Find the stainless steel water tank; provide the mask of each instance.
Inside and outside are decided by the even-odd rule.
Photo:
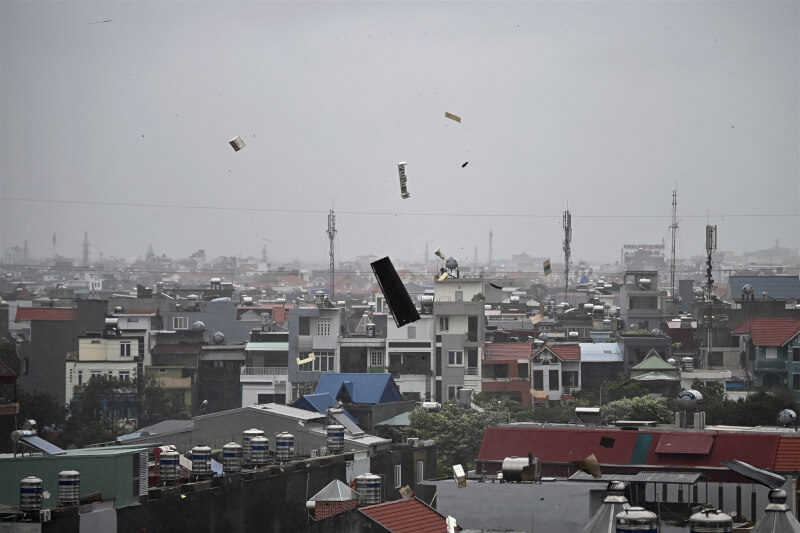
[[[344,434],[345,428],[340,425],[329,425],[327,428],[327,439],[326,444],[329,454],[341,454],[344,450]]]
[[[30,476],[20,480],[20,493],[19,502],[20,500],[19,510],[24,512],[37,511],[41,510],[42,504],[43,483],[40,478]]]
[[[207,477],[212,475],[211,464],[211,447],[201,445],[193,447],[191,452],[192,460],[192,474],[196,476]]]
[[[242,447],[238,444],[234,442],[231,442],[223,446],[222,450],[223,456],[223,473],[233,473],[241,471],[242,456]]]
[[[179,453],[172,450],[166,450],[161,453],[159,457],[159,473],[161,482],[168,483],[176,483],[179,479],[180,466]]]
[[[78,506],[80,499],[80,472],[73,470],[59,472],[58,477],[58,503],[59,507],[67,507]]]
[[[276,459],[280,461],[291,461],[294,456],[294,436],[287,432],[281,432],[276,435],[275,440],[275,449]]]
[[[359,496],[359,506],[370,505],[381,503],[381,477],[370,473],[360,475],[355,478],[356,485],[355,489]]]
[[[262,436],[256,436],[251,439],[251,464],[256,467],[267,465],[268,452],[269,446],[268,439]]]

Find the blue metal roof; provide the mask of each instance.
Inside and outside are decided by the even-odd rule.
[[[330,393],[316,393],[302,396],[290,405],[293,407],[322,414],[326,414],[328,408],[337,408],[337,401]],[[357,421],[346,409],[342,408],[343,413],[357,425]]]
[[[339,401],[346,399],[353,403],[370,404],[390,403],[403,400],[398,386],[389,373],[324,373],[321,377],[314,394],[328,393]]]
[[[579,343],[581,354],[581,362],[623,362],[623,356],[620,347],[617,343],[610,343]]]

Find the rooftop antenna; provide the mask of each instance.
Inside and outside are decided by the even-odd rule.
[[[330,271],[330,300],[335,302],[334,291],[334,280],[335,266],[334,257],[335,259],[334,250],[334,240],[336,235],[335,218],[334,210],[330,209],[328,217],[328,226],[327,230],[329,241]]]
[[[488,267],[490,268],[492,267],[493,259],[493,233],[490,229],[489,234],[489,240],[488,261]]]
[[[56,233],[54,232],[52,236],[52,252],[53,258],[55,261],[56,255]]]
[[[676,252],[676,236],[679,223],[677,216],[677,189],[674,189],[672,195],[672,221],[670,226],[671,236],[671,265],[670,269],[671,277],[671,294],[674,302],[676,300],[675,289],[675,274]]]
[[[88,233],[86,230],[85,232],[83,244],[83,251],[82,266],[87,267],[89,266],[89,248]]]
[[[712,268],[712,255],[717,249],[717,225],[706,225],[706,240],[707,262],[706,274],[707,278],[706,290],[708,307],[707,308],[707,348],[705,356],[701,366],[706,369],[712,346],[713,295],[714,283]]]
[[[425,246],[424,259],[425,271],[425,275],[426,277],[428,273],[428,269],[430,265],[429,243],[426,240]]]
[[[569,275],[571,237],[572,233],[571,226],[571,214],[569,210],[565,210],[563,217],[564,238],[563,247],[565,262],[565,300],[569,303],[568,295]]]

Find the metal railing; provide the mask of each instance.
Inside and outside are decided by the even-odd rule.
[[[282,375],[288,375],[288,367],[241,367],[240,375],[244,376],[247,375],[257,376]]]

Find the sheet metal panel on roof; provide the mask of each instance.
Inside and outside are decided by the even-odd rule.
[[[598,479],[587,473],[582,471],[578,471],[567,478],[572,481],[590,481],[594,482],[601,481],[622,481],[626,482],[680,484],[693,484],[699,481],[704,476],[702,474],[689,472],[656,472],[650,471],[640,472],[636,474],[604,474]]]
[[[714,442],[714,436],[706,434],[686,433],[662,434],[654,452],[658,454],[682,454],[705,455],[709,453]]]
[[[579,343],[582,362],[623,362],[623,355],[619,345],[615,343]]]
[[[289,342],[247,342],[245,346],[245,351],[288,351],[289,347]]]
[[[774,473],[767,470],[758,468],[742,461],[735,460],[731,461],[725,461],[721,464],[746,477],[772,489],[782,488],[786,481],[786,477]]]

